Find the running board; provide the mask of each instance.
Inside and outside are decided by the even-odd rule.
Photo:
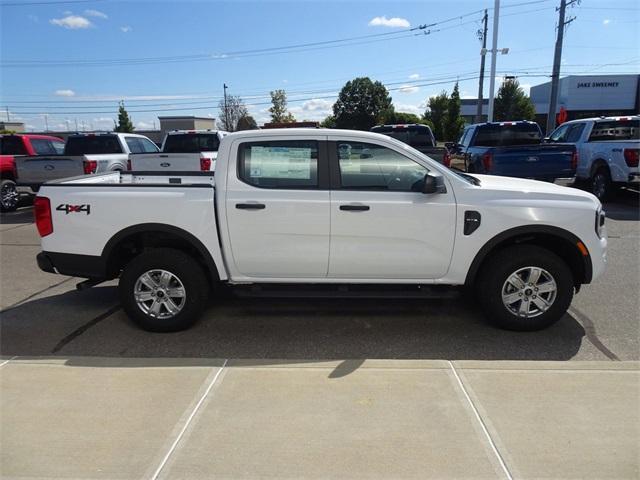
[[[398,299],[406,298],[427,299],[454,299],[460,296],[460,288],[443,285],[414,285],[394,284],[390,285],[370,284],[253,284],[249,285],[230,285],[231,289],[237,296],[244,297],[298,298],[375,298]]]

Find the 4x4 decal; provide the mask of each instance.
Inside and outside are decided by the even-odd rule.
[[[56,207],[56,211],[64,211],[67,216],[70,213],[81,213],[85,212],[88,216],[90,213],[90,204],[76,205],[65,204],[61,204]]]

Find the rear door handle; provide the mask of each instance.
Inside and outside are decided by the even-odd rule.
[[[370,206],[366,205],[357,205],[349,204],[347,205],[341,205],[338,209],[345,211],[366,211],[370,210]]]
[[[258,210],[265,209],[267,205],[260,203],[237,203],[236,206],[237,209],[252,210],[250,209]]]

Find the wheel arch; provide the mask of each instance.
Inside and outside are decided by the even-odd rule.
[[[510,245],[527,244],[537,245],[547,249],[556,254],[566,261],[572,272],[576,286],[589,283],[592,278],[592,264],[590,255],[584,243],[572,233],[562,228],[545,225],[526,225],[507,230],[495,236],[483,245],[474,258],[467,274],[465,285],[473,285],[483,265],[493,254]]]
[[[199,239],[185,230],[171,225],[156,223],[145,223],[127,227],[115,234],[106,244],[101,254],[107,275],[112,278],[117,276],[121,268],[144,249],[153,248],[174,248],[188,252],[202,262],[210,281],[215,282],[221,278],[219,269],[209,251]]]
[[[590,178],[592,178],[597,171],[601,168],[606,168],[609,172],[610,175],[610,168],[606,160],[605,160],[601,158],[596,158],[592,163],[590,171]]]

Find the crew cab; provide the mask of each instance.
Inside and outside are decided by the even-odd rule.
[[[129,170],[142,171],[213,171],[220,141],[227,132],[211,130],[176,130],[170,132],[165,136],[160,153],[133,155],[129,156]]]
[[[144,136],[130,133],[111,133],[81,133],[68,136],[62,155],[42,155],[21,157],[16,163],[18,179],[18,188],[20,192],[33,194],[38,191],[40,185],[46,181],[85,174],[92,174],[111,171],[126,171],[130,153],[157,152],[158,148],[151,140]]]
[[[4,212],[9,211],[14,211],[17,207],[19,203],[19,194],[16,188],[16,182],[17,176],[15,164],[15,158],[19,156],[57,154],[62,152],[64,148],[64,140],[53,136],[30,134],[12,134],[10,135],[0,135],[0,210]]]
[[[383,134],[401,141],[413,147],[433,159],[448,166],[449,158],[447,149],[443,147],[438,147],[435,137],[431,129],[428,125],[420,124],[391,124],[389,125],[380,125],[372,127],[370,131]]]
[[[605,268],[607,239],[601,203],[589,192],[531,180],[467,174],[451,170],[400,141],[376,133],[341,130],[285,129],[231,133],[222,139],[215,172],[144,173],[116,172],[56,181],[43,185],[35,202],[35,217],[43,248],[36,258],[42,271],[86,278],[86,286],[119,277],[120,300],[128,316],[148,331],[174,331],[189,327],[199,316],[218,285],[225,284],[239,295],[299,295],[416,296],[451,295],[452,288],[465,286],[475,292],[490,322],[515,331],[545,328],[562,317],[580,286],[598,277]]]
[[[578,153],[578,161],[576,173],[576,180],[579,185],[585,186],[601,200],[606,200],[619,186],[630,185],[640,185],[639,159],[640,155],[640,115],[624,117],[604,117],[574,120],[564,123],[551,133],[547,141],[551,143],[569,143],[576,146]]]
[[[542,144],[543,137],[540,127],[535,122],[523,121],[514,122],[492,122],[470,125],[465,128],[458,143],[450,144],[451,165],[470,173],[480,173],[552,181],[559,179],[573,179],[578,161],[575,146],[568,144]]]

